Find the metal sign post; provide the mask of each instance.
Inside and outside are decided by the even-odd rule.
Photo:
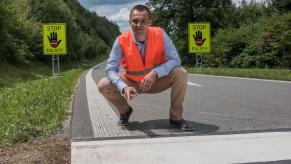
[[[196,53],[196,67],[203,67],[203,55],[200,53]]]
[[[53,76],[59,76],[60,74],[60,70],[59,59],[59,55],[52,55],[52,68]]]

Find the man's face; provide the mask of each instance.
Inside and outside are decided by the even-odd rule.
[[[138,36],[145,36],[147,34],[147,30],[148,28],[151,24],[151,20],[149,19],[149,15],[147,11],[146,10],[142,11],[134,10],[131,15],[131,17],[129,21],[130,24],[134,34]]]

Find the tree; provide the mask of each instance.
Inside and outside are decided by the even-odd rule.
[[[183,64],[193,64],[193,55],[188,54],[187,37],[187,28],[189,22],[210,22],[212,29],[212,35],[216,32],[218,28],[224,27],[223,19],[224,15],[223,13],[224,9],[233,7],[231,0],[199,0],[195,1],[191,0],[151,0],[146,4],[151,8],[153,15],[153,23],[164,28],[166,32],[170,34],[181,56]]]
[[[272,0],[272,3],[274,6],[281,14],[286,12],[291,11],[291,1],[289,0]]]
[[[0,61],[5,61],[13,63],[17,62],[22,63],[28,63],[31,61],[36,60],[44,62],[50,62],[50,58],[42,54],[42,23],[67,23],[67,38],[68,54],[64,57],[63,61],[79,60],[93,58],[106,52],[108,48],[113,42],[115,37],[120,33],[117,25],[111,22],[104,17],[100,17],[82,7],[77,0],[45,0],[41,1],[31,0],[1,0],[0,3]]]

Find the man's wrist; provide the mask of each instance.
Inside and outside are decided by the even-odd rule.
[[[118,89],[121,94],[122,94],[122,93],[125,87],[126,88],[128,85],[126,83],[120,80],[119,81],[119,82],[117,86]]]
[[[122,91],[120,91],[123,96],[125,93],[125,88],[128,86],[125,86],[125,87],[120,90]]]
[[[155,75],[156,80],[157,78],[158,80],[158,74],[156,70],[153,71]]]

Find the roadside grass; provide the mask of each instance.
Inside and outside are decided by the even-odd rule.
[[[188,67],[183,67],[190,73],[198,74],[215,75],[224,76],[243,77],[254,78],[263,79],[280,80],[287,81],[291,81],[291,70],[283,69],[249,69],[229,68],[213,68],[205,67],[207,68]]]
[[[65,117],[70,96],[73,92],[75,84],[83,70],[75,69],[64,73],[62,76],[56,77],[45,78],[37,80],[21,83],[12,88],[4,88],[0,89],[0,104],[1,108],[0,113],[0,126],[1,124],[0,133],[0,144],[22,142],[41,135],[46,135],[53,131],[60,126]]]
[[[31,65],[33,64],[27,65],[29,64],[21,64],[13,65],[5,63],[1,63],[0,66],[0,75],[1,73],[0,80],[0,88],[5,87],[13,87],[13,85],[18,83],[23,82],[30,80],[34,80],[49,76],[51,69],[52,68],[48,66],[43,64],[38,63]]]
[[[52,75],[52,67],[51,65],[47,65],[40,63],[19,64],[13,65],[5,63],[0,63],[0,88],[5,87],[13,87],[15,83],[16,84],[27,81],[39,79],[49,77]],[[62,73],[71,69],[76,69],[74,68],[83,69],[87,69],[102,61],[106,60],[109,57],[105,55],[101,55],[91,60],[83,61],[77,61],[64,64],[66,65],[61,64],[60,67],[60,73],[62,76]]]
[[[58,130],[61,126],[67,115],[71,97],[74,93],[77,82],[81,74],[88,68],[104,60],[107,57],[102,57],[83,63],[73,63],[70,65],[62,66],[65,68],[58,77],[51,77],[51,67],[40,64],[36,67],[22,68],[16,68],[13,66],[6,64],[5,69],[10,68],[3,73],[2,64],[0,73],[5,76],[1,76],[0,99],[0,147],[17,143],[28,141],[36,137],[43,136],[47,136]],[[11,71],[15,71],[16,73],[8,75]]]

